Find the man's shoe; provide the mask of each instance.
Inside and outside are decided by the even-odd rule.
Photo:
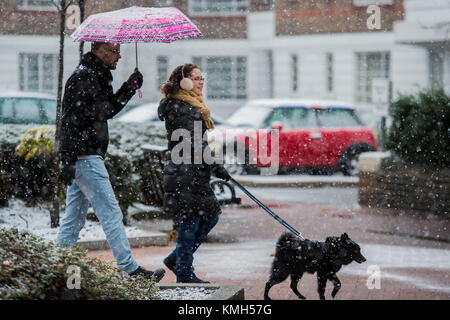
[[[176,264],[176,263],[171,260],[167,258],[166,257],[163,261],[164,265],[170,270],[174,273],[176,274],[175,270]]]
[[[209,284],[210,282],[199,279],[195,274],[194,276],[186,279],[183,279],[180,281],[177,280],[177,283],[200,283]]]
[[[158,269],[154,271],[150,271],[143,268],[139,266],[135,271],[130,274],[130,276],[141,276],[151,280],[153,279],[156,283],[160,281],[164,276],[165,274],[165,270],[163,269]]]

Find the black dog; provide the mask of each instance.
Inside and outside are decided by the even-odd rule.
[[[333,299],[342,285],[336,274],[343,265],[347,265],[354,261],[361,263],[366,261],[365,257],[361,254],[359,245],[350,239],[346,233],[343,234],[339,237],[328,237],[325,242],[313,241],[306,239],[303,240],[289,233],[285,233],[277,241],[275,257],[272,265],[272,269],[269,281],[265,285],[264,300],[271,300],[268,294],[271,287],[283,281],[290,275],[291,279],[290,289],[301,299],[307,299],[297,290],[297,285],[304,272],[313,274],[317,271],[318,283],[318,292],[321,300],[325,300],[325,290],[327,279],[333,283],[334,287],[332,294]]]

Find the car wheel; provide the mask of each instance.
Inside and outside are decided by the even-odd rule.
[[[228,148],[233,151],[228,153],[227,154],[227,150],[225,146],[223,147],[223,151],[224,167],[229,173],[233,175],[254,174],[259,174],[259,170],[256,166],[249,164],[249,152],[247,148],[245,148],[245,154],[238,154],[237,149],[235,144],[233,148]]]
[[[246,172],[245,167],[245,160],[238,156],[237,152],[234,149],[232,152],[226,153],[224,150],[224,167],[228,172],[229,174],[234,175],[241,175],[245,173]]]
[[[339,162],[340,169],[345,176],[358,176],[359,171],[358,166],[359,155],[364,152],[375,151],[374,147],[368,146],[359,146],[357,147],[352,147],[348,149],[343,153]]]

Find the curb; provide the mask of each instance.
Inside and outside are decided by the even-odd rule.
[[[188,287],[211,289],[216,290],[215,292],[206,298],[206,300],[245,300],[244,288],[236,286],[225,285],[209,284],[205,284],[185,283],[187,284],[179,283],[174,283],[172,284],[156,284],[159,289],[162,290],[180,288],[190,288]]]
[[[340,177],[318,176],[246,176],[237,176],[233,178],[243,186],[250,187],[296,187],[311,188],[334,187],[357,187],[359,182],[359,177]]]
[[[151,232],[153,233],[147,236],[135,237],[129,237],[128,239],[131,248],[136,248],[150,246],[168,246],[168,239],[167,234],[163,233],[155,232]],[[91,240],[81,241],[77,242],[77,245],[85,248],[89,250],[106,250],[110,249],[109,245],[106,239],[101,239],[99,240]]]

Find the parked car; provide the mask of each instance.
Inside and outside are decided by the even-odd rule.
[[[0,123],[21,124],[55,124],[56,120],[56,109],[57,101],[54,95],[36,92],[8,91],[4,91],[0,90]]]
[[[345,175],[356,175],[359,154],[363,152],[376,151],[378,147],[371,129],[365,126],[355,113],[355,109],[348,104],[334,101],[290,100],[283,100],[270,99],[266,100],[252,100],[233,113],[227,122],[240,129],[228,130],[227,134],[220,139],[225,165],[232,174],[257,173],[259,168],[271,166],[266,160],[262,161],[260,152],[258,152],[258,144],[266,138],[268,150],[263,156],[270,155],[271,129],[279,129],[279,144],[278,165],[281,171],[289,171],[293,169],[312,169],[316,171],[333,172],[339,170]],[[240,146],[245,150],[244,160],[238,151]]]
[[[120,114],[115,118],[119,121],[128,122],[151,122],[157,125],[164,125],[164,122],[159,120],[157,112],[157,109],[159,105],[159,102],[155,102],[153,103],[147,103],[140,105],[134,107],[128,111],[122,114]],[[225,120],[216,115],[212,113],[211,118],[216,126],[219,126],[225,123]]]

